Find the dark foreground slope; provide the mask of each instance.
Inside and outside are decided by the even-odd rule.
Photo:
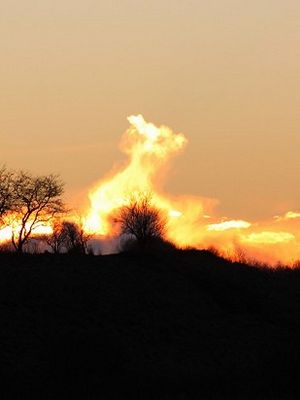
[[[208,253],[191,251],[149,256],[125,255],[71,258],[67,256],[54,257],[49,255],[29,256],[0,255],[0,398],[81,399],[226,399],[292,399],[299,398],[300,271],[265,271],[239,265],[232,265]]]

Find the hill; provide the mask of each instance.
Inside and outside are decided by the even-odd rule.
[[[166,254],[123,254],[106,256],[30,255],[0,254],[0,366],[2,398],[27,398],[54,399],[62,398],[99,399],[266,399],[299,399],[300,319],[300,270],[268,270],[230,263],[206,251],[174,251]]]

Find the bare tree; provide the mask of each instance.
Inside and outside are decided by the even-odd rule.
[[[73,222],[63,221],[61,225],[61,236],[63,241],[62,245],[68,253],[77,253],[86,254],[88,250],[87,244],[91,236],[85,232],[81,223],[77,224]]]
[[[1,226],[2,219],[5,214],[10,210],[12,206],[13,194],[13,181],[14,173],[10,171],[7,170],[5,166],[1,166],[3,167],[0,167],[0,224]]]
[[[129,204],[122,207],[115,219],[116,222],[120,224],[121,235],[131,235],[137,242],[140,247],[143,247],[153,239],[162,239],[164,235],[166,222],[161,211],[151,204],[151,196],[148,194],[141,193],[130,198]]]
[[[52,233],[48,235],[43,235],[42,239],[51,249],[54,254],[62,253],[61,252],[65,245],[66,238],[65,237],[65,231],[62,229],[63,225],[60,221],[55,221],[52,226]]]
[[[40,176],[36,177],[24,172],[20,172],[13,180],[13,199],[12,210],[14,213],[17,225],[17,229],[13,229],[12,240],[12,244],[17,252],[23,252],[24,246],[38,227],[49,223],[51,219],[65,211],[65,207],[61,198],[63,191],[63,184],[56,175]]]

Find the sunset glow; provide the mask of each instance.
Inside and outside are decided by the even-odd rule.
[[[3,225],[2,229],[0,229],[0,243],[3,242],[10,242],[13,234],[14,232],[16,236],[20,230],[21,225],[19,221],[14,219],[13,216],[7,216],[6,221]],[[50,235],[52,232],[51,222],[48,223],[50,224],[40,224],[33,229],[32,236],[36,236],[37,237],[43,235]],[[30,227],[30,222],[29,222],[24,226],[28,230]],[[7,221],[9,218],[10,222]]]
[[[283,217],[277,217],[269,223],[263,222],[250,222],[244,220],[212,217],[216,210],[217,200],[186,195],[182,196],[173,196],[164,192],[163,187],[164,181],[172,156],[183,150],[188,141],[184,135],[175,133],[169,128],[165,126],[157,127],[151,123],[147,123],[142,115],[127,117],[130,124],[121,141],[121,150],[128,155],[128,162],[99,182],[91,191],[89,195],[91,205],[85,220],[85,229],[89,232],[103,238],[118,235],[113,219],[114,214],[119,208],[128,203],[131,194],[151,193],[153,205],[162,210],[167,219],[166,239],[171,241],[179,247],[193,246],[200,249],[214,247],[223,255],[235,259],[237,252],[243,252],[248,259],[263,262],[268,262],[274,265],[279,262],[291,265],[300,257],[299,244],[299,230],[291,232],[282,230],[282,222],[294,221],[299,217],[299,213],[290,211],[286,212]],[[284,244],[284,249],[278,248],[277,244]],[[208,219],[213,222],[207,224]]]
[[[116,168],[97,183],[88,194],[90,205],[80,218],[75,215],[68,215],[69,219],[75,222],[79,222],[87,233],[92,235],[101,242],[119,237],[119,229],[115,221],[115,215],[122,206],[127,205],[132,197],[143,193],[151,196],[151,204],[160,210],[166,221],[165,239],[173,243],[180,248],[193,247],[200,249],[214,248],[222,255],[233,260],[239,260],[241,253],[244,259],[266,263],[275,266],[279,263],[293,266],[300,258],[300,232],[299,227],[300,213],[296,211],[286,211],[282,216],[278,215],[273,217],[270,221],[246,221],[242,219],[233,219],[227,216],[219,217],[217,212],[219,200],[184,194],[176,196],[165,192],[164,187],[167,174],[171,167],[171,162],[173,157],[184,150],[189,140],[181,133],[175,133],[167,126],[156,127],[153,123],[146,122],[142,115],[128,116],[129,127],[121,138],[120,149],[128,158],[126,163]],[[8,214],[0,232],[0,242],[9,242],[13,234],[17,235],[20,230],[20,223],[14,218],[13,214]],[[47,223],[40,224],[32,231],[33,236],[52,234],[52,220]],[[117,251],[112,247],[109,251]],[[28,222],[26,229],[30,226]]]
[[[12,171],[27,171],[33,175],[57,174],[65,185],[63,199],[74,221],[84,219],[85,230],[105,242],[118,237],[118,228],[114,222],[114,213],[137,192],[151,193],[153,204],[162,210],[167,220],[166,238],[180,247],[215,248],[227,257],[243,252],[250,258],[275,265],[279,262],[291,265],[300,259],[300,188],[299,184],[300,110],[300,2],[295,0],[276,1],[256,0],[241,2],[236,0],[205,2],[196,1],[144,2],[133,0],[119,2],[87,0],[83,2],[67,0],[53,1],[16,0],[0,2],[0,34],[3,39],[0,68],[1,75],[0,164]],[[12,230],[18,231],[19,227],[9,222],[0,226],[0,241],[11,241]]]
[[[299,316],[300,258],[300,0],[187,0],[120,0],[0,0],[0,243],[1,399],[118,399],[123,400],[252,399],[279,400],[299,398],[300,322]]]

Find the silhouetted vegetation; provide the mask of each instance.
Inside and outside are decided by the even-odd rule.
[[[88,399],[295,399],[300,397],[300,382],[298,378],[300,354],[300,269],[275,269],[225,260],[216,250],[202,251],[192,249],[180,250],[164,239],[165,220],[161,211],[151,205],[151,196],[142,194],[132,198],[128,205],[121,208],[115,220],[120,226],[120,255],[92,256],[88,248],[89,237],[80,224],[58,218],[66,210],[62,201],[63,185],[55,175],[36,177],[23,172],[13,173],[2,167],[0,171],[0,222],[11,212],[20,227],[13,233],[12,242],[0,245],[0,353],[1,397],[5,399],[23,398],[56,399],[78,398]],[[53,234],[41,237],[33,236],[34,230],[43,223],[52,224]],[[245,260],[244,254],[240,252],[238,260]],[[42,243],[52,253],[45,252]],[[24,248],[33,254],[23,254]],[[11,252],[12,245],[16,252]]]
[[[90,235],[86,234],[82,226],[73,222],[67,221],[63,221],[61,224],[61,235],[63,239],[63,246],[68,253],[77,253],[86,254],[88,250],[87,244],[90,237]]]
[[[166,222],[161,211],[151,204],[151,195],[144,193],[139,193],[139,194],[132,196],[128,204],[121,207],[115,220],[120,226],[121,235],[125,235],[129,236],[129,242],[134,243],[136,248],[142,249],[146,249],[147,247],[155,242],[162,241],[164,235]]]
[[[52,233],[47,235],[45,235],[41,238],[49,247],[54,254],[58,254],[62,252],[64,250],[65,246],[65,231],[63,228],[62,222],[60,220],[56,220],[52,225]]]
[[[118,250],[121,253],[135,253],[152,254],[164,252],[168,252],[177,250],[177,247],[172,243],[166,240],[161,237],[156,237],[148,238],[146,242],[141,246],[140,242],[134,237],[123,236],[121,238]]]
[[[1,394],[4,399],[16,398],[63,399],[70,398],[93,399],[299,399],[300,321],[300,270],[276,269],[264,269],[227,261],[208,251],[186,250],[175,250],[170,252],[137,253],[131,252],[107,256],[90,256],[78,254],[0,254],[0,346]]]
[[[14,175],[13,172],[9,171],[5,166],[1,166],[3,167],[0,167],[0,228],[3,222],[2,217],[11,209],[13,202],[13,179]]]
[[[3,217],[8,213],[10,217],[8,225],[18,224],[17,229],[12,229],[12,244],[16,251],[22,253],[25,245],[29,242],[35,230],[42,225],[50,223],[55,217],[65,212],[65,207],[61,197],[63,193],[63,184],[56,175],[40,176],[34,176],[23,171],[17,173],[7,170],[4,166],[0,170],[0,216],[3,225]]]
[[[38,177],[34,177],[21,171],[16,177],[13,183],[14,199],[12,209],[17,220],[22,222],[15,238],[15,231],[13,231],[12,242],[15,248],[18,252],[22,252],[24,246],[30,237],[35,228],[43,224],[48,223],[58,214],[64,212],[64,207],[61,198],[60,198],[63,192],[63,185],[59,182],[57,177],[53,175]]]

